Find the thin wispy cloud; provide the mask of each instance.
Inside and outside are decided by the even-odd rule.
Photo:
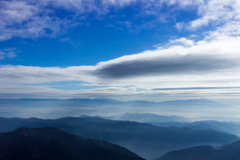
[[[85,0],[81,1],[76,0],[70,1],[69,0],[63,1],[46,0],[42,1],[36,1],[32,2],[27,0],[22,0],[16,1],[10,0],[12,1],[1,1],[0,4],[1,9],[0,12],[1,19],[0,20],[0,40],[7,40],[13,37],[33,38],[42,37],[54,37],[57,35],[66,33],[69,28],[73,28],[79,25],[85,25],[88,19],[85,15],[94,13],[95,14],[94,18],[101,20],[106,16],[111,14],[112,12],[117,14],[119,10],[125,7],[135,6],[135,5],[139,7],[138,11],[133,15],[137,20],[138,18],[142,21],[144,17],[154,17],[146,20],[142,25],[131,20],[123,19],[122,23],[127,21],[135,27],[131,29],[127,23],[126,25],[130,30],[138,30],[142,28],[152,28],[157,27],[162,23],[167,23],[169,19],[174,19],[175,17],[174,10],[185,10],[190,9],[198,11],[199,18],[185,24],[184,22],[176,22],[176,26],[180,29],[184,28],[189,29],[194,29],[211,24],[212,22],[216,22],[217,26],[229,20],[237,20],[239,17],[239,2],[236,0],[226,1],[222,0],[220,1],[212,0],[206,1],[200,0],[196,1],[190,0],[186,0],[182,1],[178,0],[156,0],[152,1],[142,0],[105,0],[96,2],[91,0],[89,1]],[[168,11],[163,11],[165,6],[169,7]]]
[[[11,58],[9,59],[13,58],[17,56],[16,53],[21,52],[14,48],[7,48],[5,49],[1,49],[0,52],[0,60],[6,59],[7,58]]]

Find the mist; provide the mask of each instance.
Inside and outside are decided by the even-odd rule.
[[[115,116],[127,113],[146,113],[167,116],[181,116],[189,119],[189,121],[196,120],[209,120],[232,121],[238,121],[240,117],[240,112],[237,107],[231,104],[227,104],[204,99],[179,100],[173,101],[156,102],[142,101],[121,101],[110,99],[98,98],[100,99],[67,99],[63,100],[57,99],[0,99],[1,106],[0,117],[14,117],[27,118],[34,117],[47,119],[51,119],[65,117],[69,116],[73,117],[77,117],[82,115],[106,117]]]

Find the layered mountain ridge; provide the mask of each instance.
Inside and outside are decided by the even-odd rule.
[[[12,131],[13,130],[22,127],[34,128],[51,127],[55,127],[73,134],[75,134],[86,139],[90,138],[100,140],[102,140],[122,146],[132,151],[142,157],[148,159],[152,159],[158,157],[170,151],[200,145],[221,145],[232,142],[238,140],[238,137],[233,135],[219,132],[210,129],[206,130],[196,130],[187,128],[167,127],[162,127],[154,126],[149,124],[125,121],[116,121],[93,117],[77,118],[69,117],[67,118],[62,118],[58,119],[46,120],[34,118],[27,119],[13,118],[0,118],[0,132]]]

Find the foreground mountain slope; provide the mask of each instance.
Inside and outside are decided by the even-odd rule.
[[[0,132],[6,131],[10,131],[20,127],[36,128],[39,127],[54,127],[77,135],[84,138],[90,138],[107,141],[111,143],[117,144],[123,146],[144,158],[148,159],[152,159],[160,156],[163,154],[172,150],[180,149],[193,146],[202,145],[221,145],[232,142],[238,140],[238,137],[228,134],[222,133],[212,130],[195,130],[186,128],[166,127],[160,127],[147,124],[134,122],[124,121],[118,121],[108,120],[101,118],[93,118],[89,117],[83,118],[64,118],[53,120],[47,120],[32,118],[28,119],[10,118],[11,119],[4,118],[0,118]]]
[[[126,149],[122,147],[115,145],[102,141],[98,141],[90,139],[85,140],[75,135],[53,128],[47,128],[35,129],[21,128],[12,132],[4,133],[0,133],[0,160],[51,160],[55,159],[60,160],[97,160],[95,159],[102,160],[143,160],[143,159]]]
[[[193,147],[175,151],[170,151],[172,152],[167,153],[159,158],[155,159],[156,160],[199,160],[240,160],[240,141],[237,141],[230,144],[226,145],[223,146],[218,149],[214,149],[213,147],[209,146],[201,146]]]

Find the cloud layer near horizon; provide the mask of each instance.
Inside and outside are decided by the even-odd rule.
[[[181,43],[175,44],[170,43],[165,45],[154,50],[145,51],[141,53],[132,55],[127,55],[119,58],[104,62],[100,62],[94,66],[73,66],[65,68],[55,67],[14,66],[10,65],[0,66],[0,74],[1,88],[6,88],[1,90],[1,94],[13,94],[18,92],[17,89],[9,91],[6,85],[19,84],[40,84],[64,81],[81,81],[86,83],[82,85],[102,86],[102,88],[83,91],[65,91],[61,96],[67,95],[71,98],[71,93],[76,96],[78,92],[81,96],[88,93],[93,95],[88,97],[109,97],[112,93],[116,96],[122,95],[153,94],[153,88],[178,88],[176,92],[179,92],[179,88],[184,88],[199,87],[240,87],[240,77],[238,73],[240,68],[239,60],[240,60],[239,54],[240,52],[239,46],[240,38],[227,35],[219,37],[219,36],[212,39],[205,39],[194,42],[189,46],[185,46],[185,41],[190,41],[182,38]],[[47,95],[47,91],[58,92],[57,90],[45,85],[40,87],[25,87],[30,89],[29,94],[36,92],[41,92],[45,86],[46,92],[42,95]],[[172,94],[158,89],[154,91],[159,94]],[[227,89],[221,88],[222,92],[229,92],[229,88]],[[20,90],[19,94],[24,91],[18,87],[14,86]],[[118,92],[119,88],[122,92]],[[137,91],[141,89],[145,91]]]

